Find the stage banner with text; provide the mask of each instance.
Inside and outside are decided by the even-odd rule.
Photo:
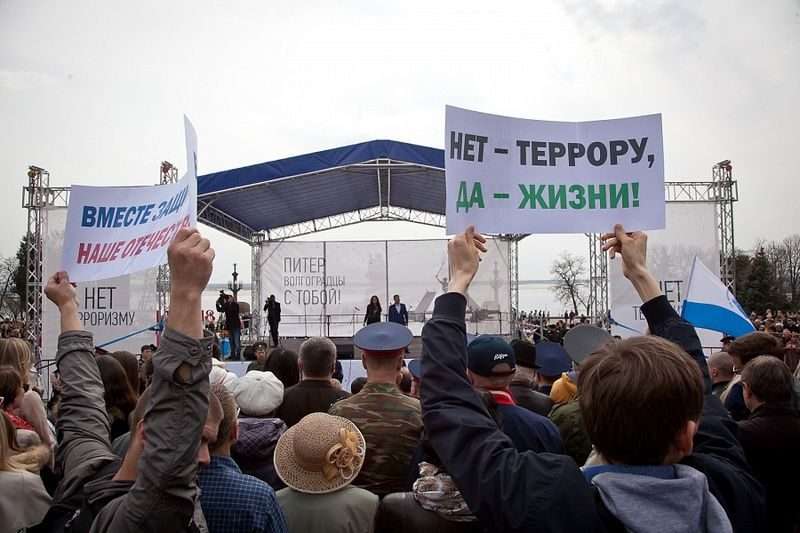
[[[665,227],[664,169],[661,114],[588,122],[560,122],[522,119],[488,114],[447,106],[445,130],[446,204],[447,231],[451,234],[461,232],[468,224],[475,224],[478,230],[487,233],[589,233],[609,231],[617,222],[632,230],[660,229]]]
[[[146,329],[156,323],[157,300],[156,291],[157,267],[133,274],[96,281],[78,283],[76,289],[79,306],[79,316],[83,328],[93,334],[95,346],[102,346],[109,351],[125,350],[138,354],[140,346],[156,342],[155,332]],[[68,209],[60,208],[49,208],[44,211],[43,222],[43,275],[48,277],[58,270]],[[60,328],[59,310],[43,296],[42,331],[43,359],[55,359]]]
[[[695,255],[714,272],[719,272],[719,250],[715,204],[702,202],[669,202],[666,211],[667,229],[648,232],[648,250],[647,257],[648,267],[658,281],[669,302],[679,313],[688,288],[688,281]],[[625,337],[642,334],[647,331],[647,322],[640,308],[642,302],[632,285],[622,274],[620,258],[609,262],[609,290],[612,333]],[[703,345],[707,347],[718,347],[721,334],[698,329]]]
[[[61,270],[67,271],[71,281],[76,282],[105,279],[134,273],[167,263],[167,247],[180,228],[196,226],[197,196],[197,135],[190,121],[184,115],[184,122],[187,157],[187,172],[179,182],[164,185],[123,187],[98,187],[73,185],[71,189],[61,262]]]
[[[406,306],[409,316],[409,328],[418,336],[426,320],[431,317],[435,298],[448,290],[447,240],[407,240],[403,241],[267,241],[261,245],[261,295],[254,295],[261,310],[268,295],[274,295],[281,304],[282,316],[279,333],[283,336],[298,337],[317,335],[340,337],[352,336],[363,324],[367,305],[372,296],[378,297],[382,307],[382,320],[386,320],[393,296],[397,294]],[[506,334],[510,332],[510,307],[509,241],[488,239],[482,266],[471,286],[468,296],[467,328],[470,333]]]

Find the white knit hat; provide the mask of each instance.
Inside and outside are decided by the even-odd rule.
[[[235,399],[243,414],[256,417],[269,415],[282,404],[284,387],[282,382],[271,372],[265,372],[252,370],[238,379],[233,389]]]
[[[212,366],[209,378],[211,384],[222,384],[229,392],[234,393],[235,385],[239,378],[232,372],[226,371],[224,368],[216,366]]]

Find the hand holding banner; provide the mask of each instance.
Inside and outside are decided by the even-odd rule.
[[[157,186],[123,187],[106,187],[72,186],[62,256],[62,270],[69,273],[71,281],[80,282],[110,278],[133,273],[166,263],[168,245],[181,228],[196,226],[196,136],[190,122],[185,118],[188,167],[188,173],[177,183]]]
[[[664,172],[661,115],[655,115],[581,123],[528,120],[492,115],[446,106],[445,160],[447,197],[446,212],[448,233],[458,233],[472,223],[486,233],[563,233],[604,232],[618,222],[633,230],[665,228]]]

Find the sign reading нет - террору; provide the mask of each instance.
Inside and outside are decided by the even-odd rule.
[[[660,229],[665,227],[664,173],[661,114],[588,122],[560,122],[520,119],[488,114],[447,106],[445,134],[446,202],[447,231],[452,234],[462,231],[468,224],[475,224],[478,230],[487,233],[589,233],[610,231],[617,222],[630,230]]]

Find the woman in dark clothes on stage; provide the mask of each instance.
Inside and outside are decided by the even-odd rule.
[[[367,307],[366,312],[364,319],[364,324],[367,325],[377,322],[381,321],[382,308],[379,299],[376,295],[373,295],[370,300],[370,302]]]

